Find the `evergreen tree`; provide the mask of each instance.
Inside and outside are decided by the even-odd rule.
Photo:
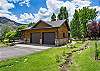
[[[31,27],[35,25],[37,23],[32,22],[34,23],[30,22],[28,25],[28,27]]]
[[[28,25],[28,27],[34,26],[33,25],[33,23],[31,21]]]
[[[51,21],[56,21],[56,16],[54,12],[53,15],[51,17]]]
[[[58,17],[59,21],[60,20],[66,19],[68,22],[68,11],[65,9],[67,8],[62,6],[60,9],[60,11],[57,17]]]
[[[65,6],[64,9],[64,20],[65,18],[68,22],[68,12]]]
[[[58,15],[58,19],[60,20],[64,19],[64,7],[61,7],[60,9],[60,13]]]
[[[77,10],[76,9],[73,17],[73,18],[71,22],[71,26],[70,24],[71,28],[71,33],[72,37],[76,38],[80,38],[80,34],[79,31],[80,33],[79,29],[80,25],[79,18],[79,14]]]

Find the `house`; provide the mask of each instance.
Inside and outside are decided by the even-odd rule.
[[[58,46],[59,45],[66,44],[68,41],[70,35],[69,34],[70,29],[68,24],[66,20],[62,20],[52,21],[48,22],[40,20],[41,21],[39,21],[32,27],[27,28],[23,30],[22,31],[22,36],[23,40],[27,43],[38,44],[42,44],[40,45],[45,44],[50,45],[54,45]]]

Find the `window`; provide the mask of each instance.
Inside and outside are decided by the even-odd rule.
[[[68,33],[68,39],[70,37],[70,33]]]
[[[64,32],[63,35],[64,39],[66,36]]]

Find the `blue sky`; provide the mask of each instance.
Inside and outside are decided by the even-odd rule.
[[[94,4],[94,6],[97,5],[95,6],[100,6],[100,0],[91,0],[93,6]]]
[[[44,7],[47,8],[46,4],[46,0],[30,0],[30,6],[29,7],[25,5],[21,6],[20,7],[19,3],[15,3],[15,7],[14,8],[10,10],[13,14],[18,14],[16,15],[21,14],[22,14],[26,12],[29,13],[37,13],[40,8],[40,7]],[[96,6],[100,6],[100,0],[91,0],[91,5]],[[65,2],[66,1],[68,0],[61,0]],[[71,0],[69,0],[69,1],[70,1]]]
[[[46,1],[44,0],[30,0],[30,6],[28,8],[28,6],[24,4],[23,6],[20,6],[19,3],[15,3],[15,7],[14,8],[10,10],[13,14],[19,14],[27,12],[28,13],[37,13],[40,7],[45,7],[46,9]]]
[[[92,8],[96,8],[99,13],[98,14],[97,19],[99,19],[100,17],[100,0],[83,0],[85,1],[81,0],[0,0],[0,16],[3,16],[15,21],[21,23],[37,22],[38,20],[42,19],[48,21],[46,20],[50,20],[50,17],[54,11],[56,14],[58,13],[61,6],[66,6],[69,13],[69,19],[71,20],[73,16],[74,12],[74,11],[76,8],[77,5],[78,7],[77,9],[81,8],[85,6],[90,6]]]

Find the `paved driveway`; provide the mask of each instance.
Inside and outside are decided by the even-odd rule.
[[[0,48],[0,60],[7,59],[12,57],[23,56],[33,53],[40,51],[42,51],[46,49],[50,48],[52,47],[44,46],[39,46],[31,45],[21,44],[17,44],[17,45],[10,47],[4,48]]]

